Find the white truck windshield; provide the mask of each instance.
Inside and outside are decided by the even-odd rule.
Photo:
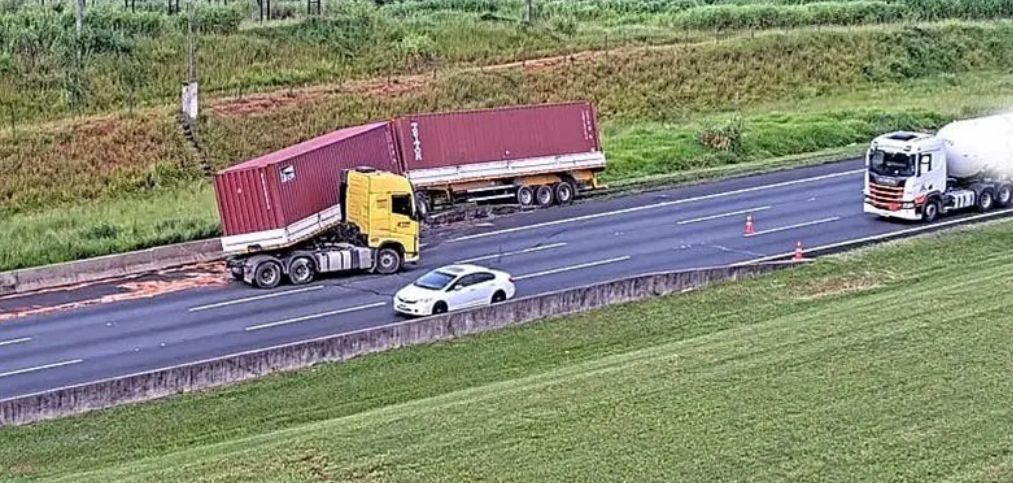
[[[913,156],[901,153],[886,152],[879,150],[875,150],[870,153],[869,160],[869,166],[871,171],[877,174],[888,176],[901,176],[906,177],[915,175],[915,165],[913,161]]]

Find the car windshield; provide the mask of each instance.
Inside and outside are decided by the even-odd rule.
[[[439,271],[432,271],[421,277],[414,282],[414,285],[423,288],[433,290],[440,290],[446,287],[456,276]]]
[[[912,157],[906,154],[886,152],[879,150],[875,150],[870,153],[869,160],[869,166],[871,171],[877,174],[888,176],[913,176],[915,173],[915,166],[912,161]]]

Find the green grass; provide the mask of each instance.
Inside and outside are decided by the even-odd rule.
[[[995,482],[1013,479],[1013,415],[1010,408],[1013,329],[1005,283],[1013,274],[1013,254],[1008,249],[1013,223],[1002,222],[821,260],[805,267],[760,278],[430,346],[407,348],[207,392],[25,427],[0,430],[0,478],[50,481],[590,481],[926,481]]]
[[[633,183],[656,185],[695,181],[779,169],[859,155],[870,138],[893,129],[929,129],[954,119],[1013,105],[1013,76],[1007,73],[983,72],[959,76],[947,76],[852,91],[844,94],[790,102],[771,102],[740,111],[742,144],[737,151],[721,151],[705,147],[696,140],[700,133],[728,120],[727,114],[707,114],[685,122],[612,121],[604,125],[603,138],[610,165],[603,179],[615,188],[630,188]],[[0,220],[0,271],[150,247],[154,245],[218,235],[218,220],[209,186],[190,180],[192,169],[178,170],[177,165],[153,155],[142,160],[149,166],[141,180],[151,186],[124,200],[114,196],[70,207],[62,204],[52,209],[23,211]],[[91,184],[78,186],[55,183],[50,189],[83,189]],[[250,139],[251,134],[236,133],[220,139]],[[118,136],[92,138],[92,142],[114,142]],[[228,149],[250,149],[241,145],[229,144]],[[40,196],[53,194],[40,185]],[[82,174],[91,174],[83,163]]]
[[[119,198],[101,202],[94,202],[28,214],[17,214],[3,219],[0,223],[0,270],[16,269],[110,254],[217,236],[219,232],[218,214],[210,187],[204,183],[158,191],[148,195]]]
[[[486,71],[447,69],[435,76],[401,77],[386,85],[382,76],[371,88],[349,83],[344,91],[278,92],[259,106],[248,99],[220,99],[204,106],[198,132],[216,168],[253,157],[341,127],[409,112],[456,109],[579,99],[593,100],[601,113],[611,165],[605,181],[616,184],[643,176],[697,177],[697,173],[716,173],[777,159],[864,142],[887,129],[928,129],[955,118],[1013,106],[1013,79],[1007,67],[1013,63],[1013,23],[1003,21],[823,28],[735,35],[707,41],[645,47],[620,47],[547,66]],[[37,233],[40,240],[7,237],[0,242],[0,270],[149,246],[153,239],[178,240],[215,232],[211,208],[171,201],[178,191],[199,182],[200,173],[167,106],[4,128],[0,134],[0,233]],[[157,207],[170,218],[187,211],[180,225],[156,226],[159,215],[151,214],[136,222],[122,217],[117,222],[137,229],[100,229],[97,242],[61,224],[38,222],[71,205],[104,206],[126,197],[169,200]],[[433,36],[454,35],[445,22],[485,22],[456,13],[408,19]],[[292,72],[279,65],[263,66],[248,58],[245,72],[276,76]],[[485,52],[511,58],[510,45],[492,42]],[[266,49],[269,58],[289,62],[295,53]],[[273,28],[256,33],[273,42],[288,42]],[[235,47],[245,56],[259,48],[251,44]],[[290,32],[296,40],[310,38],[308,31]],[[464,43],[445,39],[436,43],[445,47]],[[107,220],[87,220],[89,226],[102,226]],[[321,39],[337,27],[326,24]],[[468,63],[462,50],[457,61]],[[48,239],[64,240],[54,246]]]

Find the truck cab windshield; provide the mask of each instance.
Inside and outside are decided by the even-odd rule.
[[[875,150],[870,153],[869,162],[869,166],[871,171],[877,174],[888,176],[901,176],[906,177],[915,175],[915,165],[913,161],[913,157],[906,154],[900,153],[885,152],[880,150]]]

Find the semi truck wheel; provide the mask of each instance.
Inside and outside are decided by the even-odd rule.
[[[240,267],[234,267],[230,269],[230,273],[233,279],[237,281],[241,281],[244,280],[244,270]]]
[[[415,193],[416,208],[419,214],[424,220],[429,214],[431,207],[429,196],[424,192],[420,191]]]
[[[938,218],[940,210],[939,206],[939,202],[935,200],[930,200],[924,205],[922,212],[922,220],[927,223],[932,223]]]
[[[534,204],[534,192],[531,187],[527,186],[520,186],[517,190],[516,195],[517,201],[520,206],[525,207],[530,206]]]
[[[573,202],[575,195],[575,189],[573,184],[567,181],[562,181],[555,186],[555,194],[556,200],[559,205],[567,205]]]
[[[1008,207],[1013,199],[1013,187],[1008,184],[1003,184],[998,187],[995,199],[995,202],[998,207],[1003,208]]]
[[[551,206],[554,200],[554,195],[552,187],[545,185],[537,187],[536,196],[537,204],[541,207]]]
[[[402,260],[401,256],[398,251],[391,248],[383,248],[378,251],[374,271],[381,274],[387,275],[395,273],[401,268]]]
[[[311,283],[315,276],[315,268],[313,263],[310,259],[303,257],[294,259],[289,267],[289,278],[293,285],[301,285]]]
[[[281,283],[282,273],[281,266],[277,261],[269,260],[261,263],[256,267],[255,271],[254,282],[258,288],[269,289],[277,287]]]
[[[977,210],[983,213],[988,211],[992,209],[994,205],[995,198],[992,189],[983,189],[978,196],[977,205]]]

